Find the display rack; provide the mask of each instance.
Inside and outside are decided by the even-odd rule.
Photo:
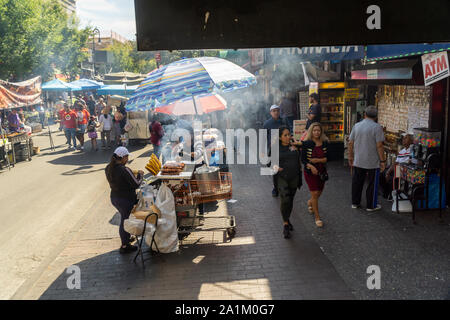
[[[343,142],[344,134],[344,90],[319,90],[320,98],[320,102],[322,109],[322,113],[321,122],[323,126],[325,133],[328,137],[331,143]]]

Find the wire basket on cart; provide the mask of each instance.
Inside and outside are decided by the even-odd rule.
[[[206,216],[198,213],[197,206],[205,203],[231,199],[232,197],[232,174],[227,172],[220,172],[218,180],[202,181],[204,180],[189,180],[181,182],[177,185],[173,186],[172,189],[175,200],[177,215],[178,232],[180,240],[184,239],[188,235],[193,232],[216,231],[225,231],[230,241],[235,235],[235,229],[236,225],[234,216]]]
[[[203,181],[197,180],[189,180],[184,182],[172,190],[174,195],[176,206],[184,206],[195,205],[204,203],[230,199],[232,198],[232,173],[220,172],[220,180]]]

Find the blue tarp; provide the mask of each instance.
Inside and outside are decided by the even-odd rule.
[[[88,79],[80,79],[69,83],[71,84],[78,87],[81,87],[82,90],[95,90],[100,88],[103,87],[103,83],[100,83],[96,81]]]
[[[104,95],[115,95],[128,96],[134,93],[138,86],[137,85],[133,86],[126,86],[122,84],[123,85],[107,85],[97,90],[97,94]]]
[[[406,44],[384,45],[367,45],[367,59],[372,60],[395,59],[435,52],[442,51],[450,50],[450,43],[441,43],[437,44]]]
[[[58,79],[55,79],[50,81],[43,84],[41,88],[44,91],[82,91],[81,87],[75,86],[69,83],[66,83]]]

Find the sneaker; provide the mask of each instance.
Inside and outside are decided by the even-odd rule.
[[[272,192],[272,196],[274,197],[278,197],[279,195],[277,190],[275,189],[273,189]]]
[[[130,244],[127,244],[126,247],[121,247],[119,251],[122,255],[123,254],[134,252],[138,249],[138,247]]]
[[[381,205],[377,205],[377,207],[375,208],[366,208],[366,211],[371,212],[381,210],[382,206],[381,208]]]
[[[283,234],[285,239],[291,238],[290,237],[291,235],[290,234],[289,225],[284,225]]]
[[[352,204],[352,209],[358,209],[362,207],[359,205]]]
[[[84,146],[81,146],[80,149],[81,150],[83,151],[84,150]]]
[[[72,150],[73,148],[70,144],[68,147],[68,150]]]

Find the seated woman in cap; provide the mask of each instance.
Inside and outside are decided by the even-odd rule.
[[[110,162],[105,170],[107,179],[111,188],[110,198],[113,205],[119,212],[121,216],[121,220],[119,228],[119,232],[122,244],[120,249],[120,253],[129,253],[137,250],[136,246],[131,245],[130,234],[124,230],[124,220],[128,219],[134,206],[138,201],[136,193],[136,189],[141,185],[143,178],[144,172],[139,170],[136,177],[131,169],[125,166],[128,161],[129,151],[124,147],[118,147],[114,152]]]

